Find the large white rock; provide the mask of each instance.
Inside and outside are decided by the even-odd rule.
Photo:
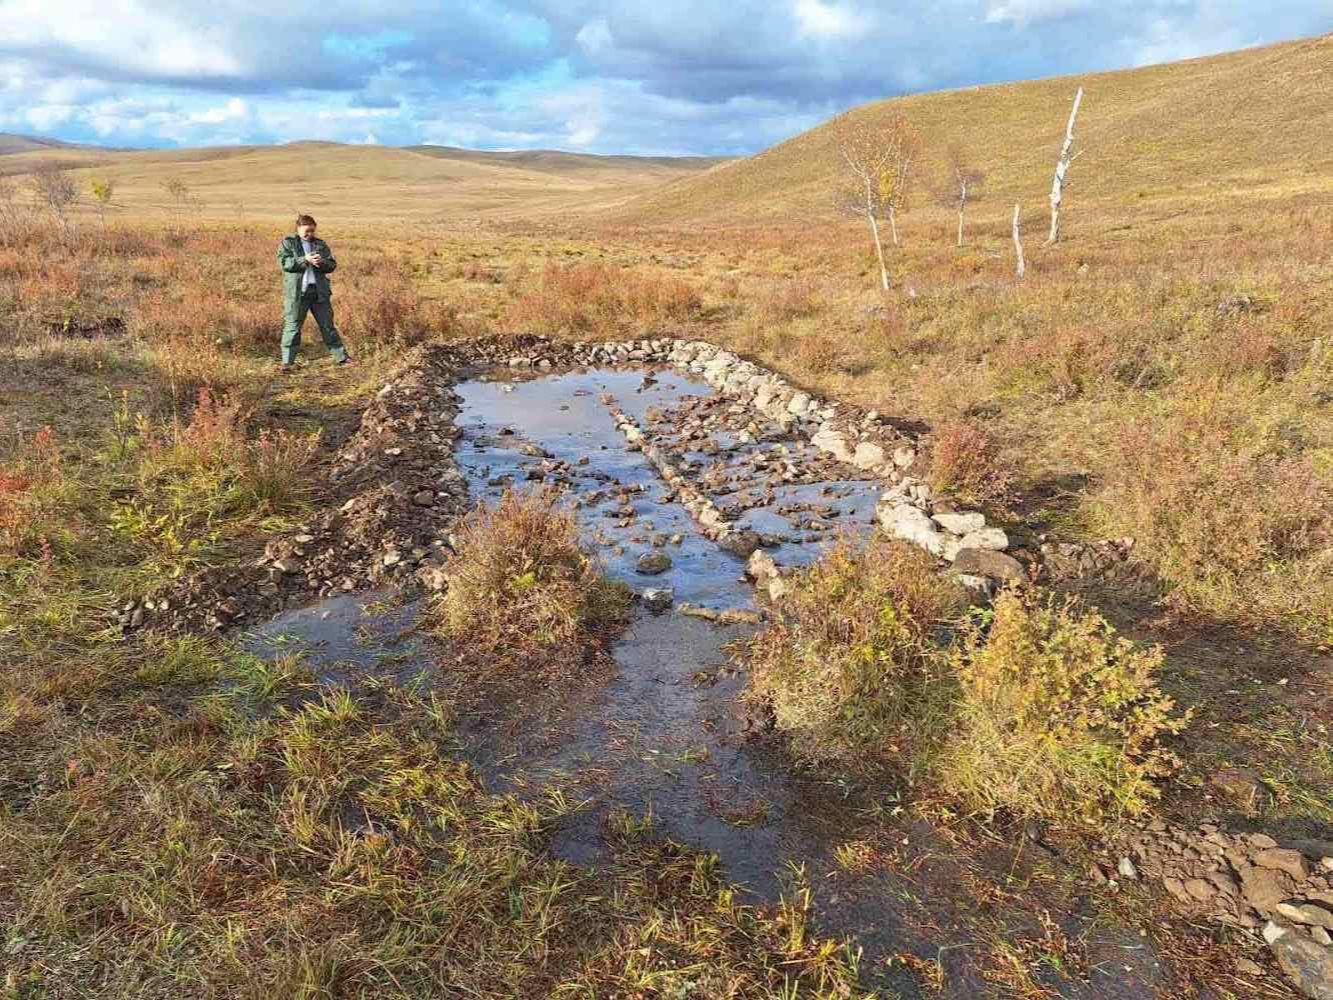
[[[792,397],[787,406],[787,411],[791,414],[797,416],[804,415],[810,407],[811,402],[811,398],[808,394],[801,392],[797,392]]]
[[[938,513],[934,515],[934,520],[945,529],[959,535],[964,535],[982,530],[985,526],[985,516],[978,512],[967,512],[965,513]]]
[[[991,527],[969,532],[962,538],[961,548],[970,548],[987,549],[995,551],[1005,551],[1009,545],[1008,537],[1002,529]]]
[[[811,443],[822,451],[832,454],[840,460],[849,463],[853,461],[854,453],[843,433],[831,429],[822,429],[811,437]]]
[[[881,446],[872,442],[862,442],[857,445],[853,457],[853,464],[864,470],[873,470],[883,465],[885,461],[885,452]]]
[[[877,515],[884,531],[891,536],[904,540],[923,548],[937,556],[942,554],[948,540],[926,513],[918,508],[908,504],[882,505],[877,508]]]

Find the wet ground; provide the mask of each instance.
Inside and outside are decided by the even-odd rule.
[[[960,851],[929,826],[897,816],[893,804],[835,775],[804,772],[783,753],[780,740],[755,732],[744,704],[744,676],[729,662],[728,643],[744,641],[756,625],[721,625],[682,613],[682,601],[714,609],[758,609],[740,558],[723,551],[701,531],[648,461],[618,431],[609,411],[612,402],[672,452],[697,485],[738,525],[761,533],[765,548],[781,567],[808,563],[836,536],[868,534],[881,484],[819,455],[776,424],[761,425],[704,386],[672,373],[592,370],[513,378],[506,371],[463,382],[456,457],[476,500],[492,503],[508,488],[544,487],[562,491],[574,507],[586,541],[611,575],[636,589],[671,587],[677,605],[657,615],[641,606],[612,651],[617,669],[610,678],[459,719],[460,735],[491,788],[527,795],[555,786],[586,806],[553,835],[551,851],[577,864],[596,864],[605,850],[602,825],[613,809],[652,814],[660,834],[719,855],[730,878],[761,900],[775,900],[798,867],[812,886],[820,930],[853,937],[864,950],[866,979],[900,996],[921,996],[917,977],[889,957],[905,952],[939,964],[944,997],[1006,995],[982,974],[995,957],[987,916],[967,912],[976,882],[999,893],[1032,861],[1019,845],[997,844],[989,851]],[[252,635],[252,646],[263,653],[306,649],[328,678],[353,670],[373,670],[401,678],[430,667],[429,650],[411,629],[415,605],[389,606],[380,595],[345,596],[278,618]],[[1137,932],[1109,926],[1086,939],[1093,968],[1074,978],[1051,969],[1041,978],[1059,995],[1074,997],[1150,996],[1161,967]],[[1046,933],[1031,912],[1014,910],[1004,931],[1025,939]],[[669,554],[672,566],[656,576],[637,571],[638,558],[654,551]],[[1092,916],[1070,911],[1056,917],[1070,935],[1087,932]]]

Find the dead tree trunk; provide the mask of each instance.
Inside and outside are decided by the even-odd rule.
[[[877,217],[874,193],[871,179],[866,178],[866,196],[865,213],[871,229],[881,274],[881,282],[883,290],[889,290],[890,282],[884,255],[881,237]]]
[[[896,225],[896,210],[891,203],[887,210],[890,223],[893,242],[895,246],[900,246],[898,231]]]
[[[1012,233],[1016,256],[1016,275],[1020,280],[1025,276],[1025,262],[1020,233],[1019,219],[1020,215],[1020,205],[1015,203],[1012,221]]]
[[[1079,86],[1074,100],[1059,158],[1055,171],[1050,196],[1050,229],[1046,244],[1050,245],[1056,243],[1059,237],[1059,214],[1065,177],[1074,158],[1071,154],[1074,138],[1074,127],[1083,94],[1083,88]]]

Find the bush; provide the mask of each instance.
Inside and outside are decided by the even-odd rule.
[[[0,465],[0,552],[14,557],[33,557],[49,553],[53,534],[59,530],[57,514],[61,504],[64,483],[59,448],[51,427],[45,427],[21,444],[11,463]]]
[[[944,424],[934,433],[931,440],[929,482],[935,490],[955,493],[974,500],[998,499],[1008,491],[1013,478],[1012,470],[995,435],[977,421],[964,419]]]
[[[996,599],[988,632],[979,613],[966,625],[952,658],[961,687],[956,723],[938,764],[942,788],[975,809],[1054,821],[1092,824],[1144,812],[1159,795],[1156,781],[1173,773],[1180,761],[1159,743],[1164,735],[1180,732],[1190,715],[1172,716],[1174,702],[1157,688],[1153,679],[1165,660],[1161,647],[1141,648],[1118,634],[1098,613],[1082,611],[1071,598],[1064,601],[1009,590]]]
[[[842,540],[812,566],[792,577],[793,589],[783,601],[781,617],[751,639],[746,655],[753,695],[772,707],[778,727],[790,733],[796,752],[813,759],[882,760],[911,750],[916,736],[949,689],[938,639],[944,628],[961,614],[966,604],[961,588],[935,572],[932,559],[917,548],[879,539],[862,549]]]
[[[440,627],[446,634],[467,640],[499,655],[569,643],[623,619],[628,607],[627,589],[606,579],[580,545],[574,515],[556,507],[555,495],[544,493],[522,494],[507,492],[496,507],[481,506],[466,519],[460,529],[458,551],[449,568],[448,590],[439,607]]]

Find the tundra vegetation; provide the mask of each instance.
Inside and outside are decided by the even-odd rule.
[[[940,797],[919,802],[929,817],[1069,814],[1080,824],[1154,808],[1196,816],[1220,771],[1251,773],[1250,819],[1302,829],[1333,822],[1328,670],[1317,667],[1333,642],[1333,264],[1333,196],[1326,38],[1084,80],[1077,196],[1063,205],[1059,242],[1030,249],[1021,283],[1009,257],[1020,225],[1039,225],[1070,81],[915,96],[867,111],[903,115],[921,135],[921,166],[955,141],[984,154],[988,200],[970,206],[964,247],[954,207],[914,208],[889,270],[857,221],[833,219],[828,195],[842,169],[835,133],[817,129],[761,156],[690,177],[610,178],[600,189],[511,170],[495,181],[514,197],[477,223],[495,192],[460,186],[442,159],[369,149],[292,147],[189,161],[68,151],[68,177],[33,153],[0,157],[0,957],[7,995],[234,996],[418,995],[447,987],[477,995],[688,995],[853,996],[854,955],[809,929],[799,883],[782,907],[742,907],[710,861],[654,837],[644,817],[620,817],[610,864],[592,873],[551,860],[540,848],[570,802],[524,803],[488,792],[452,752],[447,706],[383,682],[320,686],[298,656],[263,663],[213,636],[121,636],[109,612],[182,573],[246,558],[326,498],[325,459],[396,365],[418,343],[523,329],[574,340],[653,333],[705,338],[737,350],[812,390],[922,427],[934,488],[977,501],[1027,539],[1133,537],[1134,580],[1122,588],[1089,585],[1078,606],[1007,593],[983,622],[911,555],[875,561],[843,548],[795,584],[795,613],[752,646],[755,683],[801,754],[838,767],[868,746],[889,775],[939,775]],[[311,364],[291,381],[272,376],[280,309],[272,257],[301,164],[316,156],[341,178],[319,194],[347,210],[317,215],[338,251],[338,319],[363,364],[347,369]],[[1039,945],[1004,945],[1015,984],[1068,953],[1052,928]],[[1198,941],[1178,967],[1212,984]],[[92,177],[111,183],[115,198],[84,204]],[[581,589],[587,571],[566,549],[563,573]],[[527,580],[506,570],[481,588]]]

